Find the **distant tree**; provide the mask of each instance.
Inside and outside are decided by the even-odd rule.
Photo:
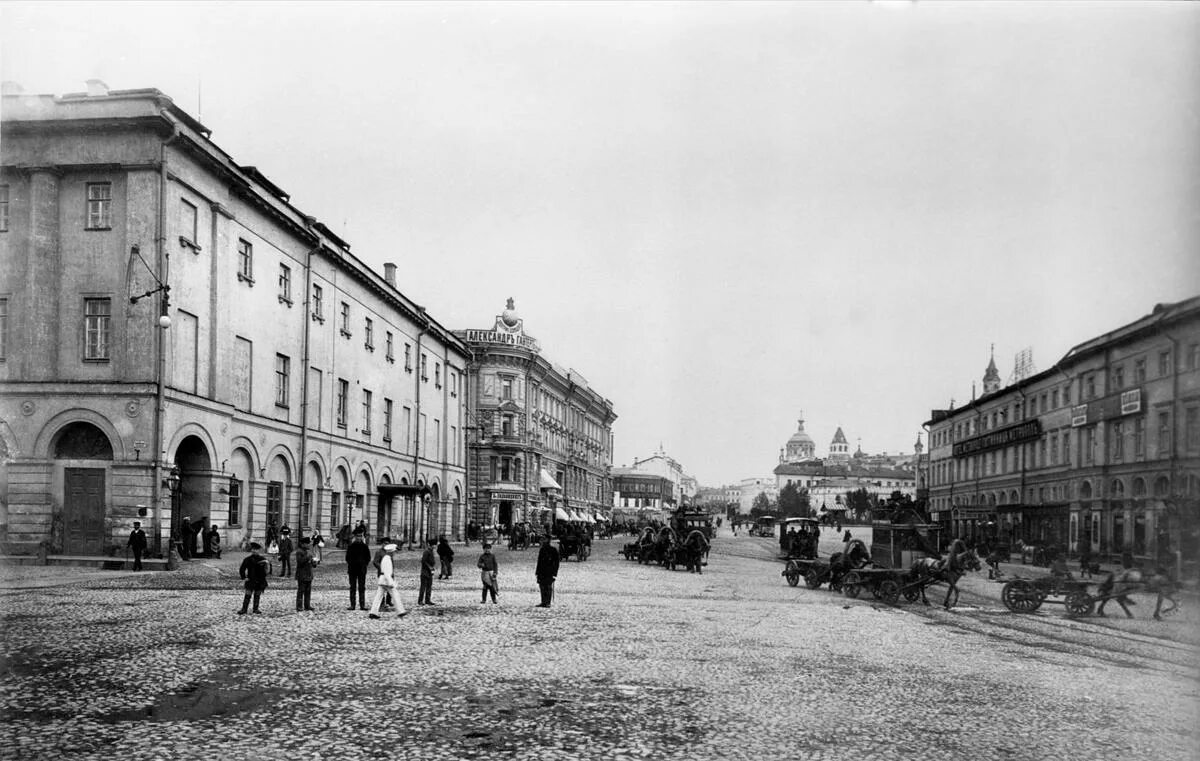
[[[878,498],[863,488],[846,492],[843,502],[847,510],[848,518],[858,523],[869,521],[872,511],[878,503]]]
[[[812,515],[812,510],[809,498],[808,490],[790,483],[783,487],[778,497],[778,509],[781,514],[787,517],[808,517]]]
[[[762,515],[772,513],[772,503],[765,493],[760,493],[753,501],[750,512],[751,515],[756,517]]]

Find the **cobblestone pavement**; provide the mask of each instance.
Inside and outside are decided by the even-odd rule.
[[[785,584],[773,541],[721,534],[703,576],[636,564],[617,554],[626,538],[598,541],[588,562],[563,562],[554,608],[539,609],[532,570],[537,551],[499,551],[501,602],[480,605],[474,547],[458,547],[453,579],[435,582],[433,607],[415,606],[417,552],[402,552],[398,566],[408,617],[370,620],[363,611],[348,611],[341,552],[327,549],[314,586],[314,613],[294,613],[294,581],[275,578],[263,598],[264,615],[237,616],[242,594],[236,570],[243,553],[188,563],[176,572],[131,573],[18,567],[0,569],[4,679],[0,691],[0,759],[467,759],[478,758],[581,759],[960,759],[1196,759],[1200,746],[1200,696],[1194,603],[1168,621],[1152,622],[1141,598],[1135,619],[1066,619],[1059,608],[1019,617],[999,605],[999,585],[969,576],[958,608],[895,606]]]

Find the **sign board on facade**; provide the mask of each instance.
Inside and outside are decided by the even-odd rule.
[[[1087,424],[1088,418],[1088,405],[1084,404],[1082,405],[1073,406],[1071,410],[1071,427],[1079,427]]]
[[[1035,418],[998,430],[994,431],[954,444],[953,449],[953,457],[963,457],[986,451],[997,449],[1033,439],[1039,438],[1043,433],[1040,420]]]
[[[1120,396],[1120,409],[1122,415],[1137,413],[1141,410],[1141,397],[1140,388],[1122,392]]]
[[[1086,419],[1081,425],[1089,423],[1097,423],[1110,419],[1140,412],[1142,408],[1142,396],[1140,388],[1134,388],[1093,401],[1087,404]],[[1074,426],[1075,412],[1076,408],[1072,409],[1072,423]]]
[[[518,346],[535,352],[539,351],[538,343],[534,338],[521,334],[490,330],[469,329],[464,332],[466,341],[472,343],[486,343]]]

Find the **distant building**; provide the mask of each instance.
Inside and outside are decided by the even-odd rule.
[[[470,492],[473,520],[481,525],[510,525],[517,522],[549,523],[551,515],[563,520],[608,518],[612,507],[613,484],[611,473],[613,442],[612,426],[617,417],[611,401],[595,391],[577,370],[559,367],[543,355],[538,341],[527,333],[511,298],[490,329],[454,331],[470,350],[468,399]]]
[[[738,512],[747,515],[760,495],[764,495],[773,505],[778,502],[779,490],[774,478],[768,477],[753,477],[740,480],[738,487]]]
[[[631,466],[613,468],[615,485],[614,506],[626,512],[637,509],[649,509],[669,512],[692,500],[697,493],[698,487],[696,480],[685,472],[681,464],[667,454],[661,447],[650,457],[634,460]]]
[[[1064,546],[1074,553],[1086,547],[1108,559],[1127,551],[1146,561],[1182,548],[1186,562],[1195,563],[1200,545],[1200,296],[1176,303],[1157,305],[1150,314],[1074,347],[1052,367],[1000,388],[993,360],[984,377],[984,395],[959,408],[933,410],[929,422],[929,500],[931,513],[953,535]]]

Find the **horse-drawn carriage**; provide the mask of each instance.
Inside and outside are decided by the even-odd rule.
[[[578,562],[587,560],[591,551],[591,543],[590,538],[586,532],[569,532],[559,536],[559,544],[560,558],[564,561],[573,557]]]
[[[678,565],[698,574],[706,563],[710,546],[708,539],[700,529],[691,529],[683,538],[673,527],[665,526],[660,528],[648,527],[644,528],[635,541],[625,544],[621,552],[628,560],[636,560],[641,564],[657,564],[673,571]]]
[[[828,560],[812,557],[794,557],[788,559],[782,574],[790,586],[796,586],[802,577],[807,587],[814,589],[826,583],[832,591],[844,591],[843,580],[850,573],[870,566],[872,562],[869,549],[862,540],[851,540],[842,552],[832,554]]]
[[[1001,592],[1001,598],[1006,608],[1015,613],[1033,613],[1046,603],[1063,605],[1067,616],[1073,618],[1091,615],[1099,604],[1099,614],[1103,615],[1104,603],[1115,600],[1128,617],[1133,617],[1127,606],[1133,602],[1128,599],[1129,594],[1139,592],[1158,594],[1153,618],[1158,620],[1177,611],[1176,586],[1170,578],[1161,574],[1145,574],[1137,568],[1128,568],[1108,575],[1101,581],[1076,579],[1062,573],[1033,578],[1017,577],[1006,582]],[[1164,601],[1171,603],[1168,607],[1163,607]]]

